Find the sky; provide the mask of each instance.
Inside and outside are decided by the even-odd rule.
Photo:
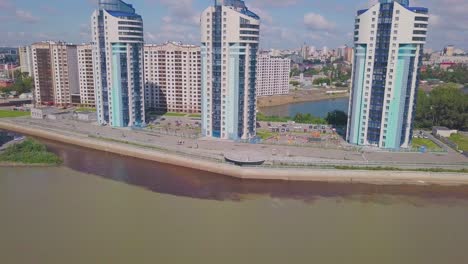
[[[367,8],[376,0],[245,0],[247,6],[262,18],[261,49],[296,49],[304,43],[319,48],[326,46],[332,48],[346,44],[351,46],[355,14],[358,9]],[[84,43],[90,41],[90,18],[98,0],[0,0],[0,46],[14,46],[27,45],[37,41],[50,40],[60,40],[73,43]],[[163,43],[167,41],[178,41],[189,44],[196,44],[200,43],[199,28],[199,16],[204,9],[213,3],[213,0],[127,0],[127,2],[133,4],[139,14],[143,16],[145,31],[145,43]],[[450,43],[468,51],[468,0],[411,0],[411,6],[424,6],[429,8],[431,13],[427,47],[438,51]]]

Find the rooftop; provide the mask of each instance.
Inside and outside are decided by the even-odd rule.
[[[235,10],[243,14],[253,18],[256,19],[260,19],[260,17],[256,14],[248,9],[243,0],[215,0],[215,6],[227,6],[231,7]]]

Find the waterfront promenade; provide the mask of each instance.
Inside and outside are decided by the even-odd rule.
[[[358,182],[385,184],[407,183],[412,184],[468,184],[468,174],[458,173],[444,173],[385,171],[336,170],[335,167],[349,167],[353,166],[368,167],[388,167],[411,170],[434,168],[440,168],[446,170],[458,170],[468,168],[468,159],[455,152],[437,154],[431,153],[394,153],[378,151],[369,151],[330,149],[320,148],[236,143],[228,141],[217,141],[209,139],[182,139],[176,136],[160,135],[145,130],[137,131],[98,126],[93,124],[67,120],[56,121],[48,120],[35,120],[28,118],[0,119],[0,128],[26,134],[95,149],[180,166],[246,179],[308,180],[317,181]],[[238,167],[224,162],[224,154],[240,151],[256,153],[266,159],[265,165],[261,167]],[[184,144],[179,143],[184,140]]]

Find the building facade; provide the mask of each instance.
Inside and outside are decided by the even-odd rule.
[[[145,97],[146,103],[146,108],[161,113],[167,112],[190,113],[201,113],[201,66],[200,47],[170,42],[162,45],[145,45],[144,50]]]
[[[79,94],[78,65],[77,56],[77,46],[61,42],[43,42],[41,43],[36,43],[31,46],[33,75],[35,84],[35,103],[38,105],[46,105],[67,106],[72,105],[72,95]]]
[[[79,95],[78,61],[77,56],[77,47],[78,46],[64,43],[57,43],[52,46],[52,65],[54,77],[54,101],[55,105],[60,106],[76,105],[80,101],[72,101],[73,96]]]
[[[286,58],[273,57],[266,53],[263,52],[258,55],[257,66],[257,85],[256,90],[257,96],[265,96],[280,95],[289,94],[289,81],[291,69],[291,60]]]
[[[99,7],[93,14],[91,18],[94,73],[98,122],[102,125],[109,125],[115,127],[140,127],[145,125],[144,77],[143,72],[143,21],[141,16],[137,14],[133,6],[120,0],[99,0]]]
[[[409,0],[380,0],[379,3],[366,10],[359,10],[355,23],[355,53],[354,57],[352,93],[350,103],[347,139],[351,144],[377,146],[381,148],[396,149],[409,147],[411,143],[418,86],[419,69],[422,62],[423,47],[425,43],[428,25],[428,8],[409,7]]]
[[[208,7],[201,15],[201,39],[202,45],[201,49],[202,71],[202,132],[203,136],[232,140],[253,138],[256,134],[256,67],[260,30],[260,17],[248,9],[242,0],[216,0],[213,6]]]
[[[31,46],[32,58],[33,73],[34,79],[34,96],[36,105],[46,104],[50,104],[50,105],[54,103],[54,98],[53,75],[52,67],[51,52],[50,47],[51,43],[36,43]]]
[[[96,105],[95,101],[94,78],[93,64],[92,55],[93,52],[92,45],[79,45],[77,48],[78,63],[79,75],[79,83],[80,105],[87,107],[95,107]]]
[[[20,69],[22,73],[28,73],[31,78],[33,74],[32,59],[32,53],[31,46],[22,46],[24,47],[19,47],[19,55],[20,65]]]

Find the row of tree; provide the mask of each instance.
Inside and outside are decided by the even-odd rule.
[[[421,128],[430,128],[433,126],[444,126],[453,129],[465,130],[468,129],[468,95],[464,94],[457,84],[450,83],[448,84],[441,85],[433,89],[430,93],[426,93],[423,91],[419,91],[416,111],[415,122],[416,127]]]
[[[438,79],[445,82],[449,83],[468,84],[468,66],[458,65],[446,70],[436,67],[428,67],[425,72],[421,72],[421,79],[423,80]]]
[[[347,120],[348,118],[346,113],[342,111],[337,110],[329,112],[325,118],[321,118],[314,116],[310,114],[297,113],[293,118],[289,117],[267,116],[261,113],[257,113],[257,121],[274,122],[284,122],[293,121],[297,123],[306,124],[327,124],[332,125],[338,127],[345,127],[347,124]]]
[[[19,95],[24,93],[28,93],[32,92],[34,85],[33,77],[32,79],[27,73],[21,73],[20,71],[16,71],[15,74],[15,81],[13,85],[9,87],[5,88],[2,89],[2,92],[6,93],[15,92]]]

